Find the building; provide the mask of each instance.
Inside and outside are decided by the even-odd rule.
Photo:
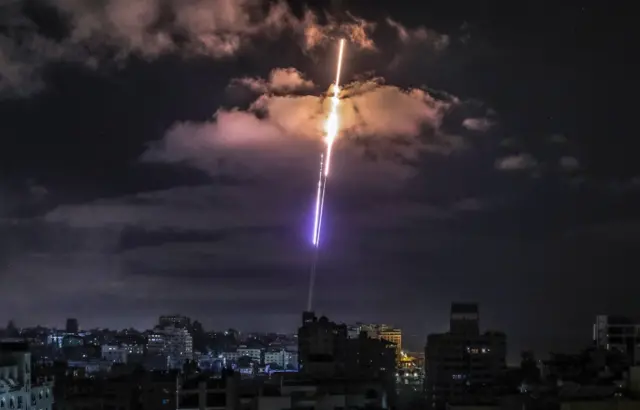
[[[142,387],[139,401],[143,409],[147,410],[160,409],[177,409],[176,402],[177,395],[176,393],[179,382],[178,375],[164,372],[147,372],[144,377],[141,384]]]
[[[497,379],[506,369],[506,337],[504,333],[496,332],[480,333],[478,305],[474,304],[455,304],[451,306],[450,329],[447,333],[429,335],[425,351],[427,362],[425,382],[425,388],[428,404],[434,409],[443,409],[450,404],[475,404],[488,401],[496,395]]]
[[[346,359],[347,329],[345,324],[340,325],[330,321],[324,316],[317,318],[313,312],[303,312],[303,324],[298,331],[298,343],[299,367],[302,372],[309,376],[320,378],[329,378],[344,374],[344,370]]]
[[[383,380],[393,381],[396,371],[395,346],[393,343],[380,339],[375,339],[371,338],[363,331],[358,339],[348,339],[346,346],[346,368],[345,375],[352,379],[360,379]]]
[[[283,374],[280,379],[276,379],[271,383],[265,383],[260,389],[254,403],[249,402],[245,404],[256,410],[307,409],[337,410],[346,409],[385,409],[389,408],[385,391],[378,382],[365,380],[349,380],[337,378],[328,380],[313,380],[296,377],[287,378]]]
[[[368,337],[367,333],[362,332],[359,338],[355,339],[348,339],[347,346],[345,377],[349,380],[363,380],[376,381],[384,391],[387,404],[394,408],[396,401],[396,345],[383,339],[376,339]]]
[[[396,344],[380,338],[370,338],[368,332],[362,330],[358,338],[349,338],[347,325],[330,322],[326,317],[317,318],[312,312],[304,312],[303,317],[303,324],[298,333],[299,349],[300,377],[331,383],[338,380],[343,380],[349,383],[371,382],[383,393],[385,405],[394,405],[396,397]],[[329,406],[329,404],[316,402],[317,406]]]
[[[354,325],[349,325],[347,328],[347,335],[349,339],[356,339],[360,337],[360,333],[362,332],[362,325],[361,323],[357,323]]]
[[[144,355],[144,346],[138,345],[118,344],[120,345],[101,345],[101,355],[102,359],[114,363],[118,363],[125,364],[129,362],[130,357],[135,356],[140,356]]]
[[[79,327],[78,320],[74,318],[69,318],[66,320],[66,324],[65,329],[67,333],[77,334],[79,331]]]
[[[262,349],[249,347],[245,345],[242,345],[238,347],[237,352],[240,357],[247,357],[252,358],[250,359],[259,363],[262,363]]]
[[[126,364],[127,362],[128,352],[124,349],[119,346],[115,345],[101,345],[101,355],[102,359],[110,362],[115,363]]]
[[[396,357],[398,361],[401,357],[402,347],[402,331],[398,328],[383,324],[367,324],[357,323],[354,325],[350,325],[347,329],[348,339],[356,339],[360,337],[360,334],[364,332],[369,338],[384,340],[394,344],[396,348]]]
[[[400,387],[409,387],[416,391],[422,391],[424,384],[424,378],[425,374],[424,369],[424,353],[409,353],[402,350],[400,359],[398,362],[397,376],[396,380]]]
[[[597,347],[611,351],[618,351],[625,354],[628,358],[631,364],[635,365],[640,364],[640,320],[624,316],[604,315],[598,315],[593,326],[593,338]]]
[[[284,369],[293,365],[293,366],[297,367],[297,363],[294,362],[295,357],[292,353],[287,351],[284,349],[270,349],[264,353],[264,364],[272,366],[275,365],[280,368]]]
[[[402,333],[401,329],[395,328],[385,325],[381,325],[378,329],[378,338],[386,341],[391,343],[395,345],[396,354],[396,358],[400,359],[402,350]]]
[[[232,363],[237,362],[237,360],[241,357],[243,357],[235,350],[231,350],[220,353],[220,357],[224,360],[225,363]]]
[[[158,322],[158,326],[162,328],[165,327],[188,328],[191,326],[191,319],[182,315],[176,314],[174,315],[166,315],[160,316]]]
[[[388,409],[385,392],[378,383],[365,380],[358,381],[341,379],[324,380],[320,381],[302,378],[295,374],[280,374],[269,380],[260,383],[242,382],[240,374],[236,372],[225,372],[221,378],[198,377],[184,382],[178,392],[178,406],[167,408],[224,410],[247,409],[259,410],[308,409],[312,408],[328,410],[375,408]]]
[[[185,381],[179,391],[177,408],[182,410],[219,409],[237,409],[239,398],[237,385],[239,378],[237,374],[229,373],[225,373],[222,378],[213,378],[201,377]]]
[[[150,332],[147,336],[147,350],[149,354],[160,354],[164,353],[166,346],[166,336],[162,330],[158,329],[154,329],[154,331]]]
[[[40,410],[52,410],[54,401],[53,396],[54,378],[37,377],[32,373],[31,362],[31,354],[26,343],[22,342],[8,342],[0,342],[0,409],[15,410],[34,408]]]
[[[168,367],[172,369],[181,369],[187,360],[193,360],[193,339],[189,332],[186,328],[174,327],[168,327],[164,329],[166,345],[166,351],[168,359]]]
[[[186,328],[171,326],[162,327],[158,327],[148,334],[147,339],[147,351],[149,356],[163,357],[166,358],[167,367],[173,369],[181,369],[187,360],[193,360],[193,340],[191,335]]]

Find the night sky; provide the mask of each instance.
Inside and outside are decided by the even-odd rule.
[[[334,75],[338,37],[348,38],[343,71],[342,122],[329,183],[316,293],[316,310],[338,321],[370,321],[402,326],[408,348],[422,348],[427,333],[446,330],[451,301],[474,301],[480,303],[482,327],[507,331],[511,353],[527,347],[540,351],[574,349],[590,344],[592,316],[601,313],[637,314],[640,257],[640,164],[637,160],[636,59],[631,32],[633,12],[612,6],[558,6],[558,2],[326,1],[261,4],[255,0],[0,0],[0,322],[13,318],[18,325],[62,325],[66,317],[77,317],[82,327],[151,327],[159,314],[178,312],[195,317],[212,329],[293,331],[306,304],[313,203],[328,100],[324,99]]]

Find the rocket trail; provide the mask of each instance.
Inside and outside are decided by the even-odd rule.
[[[331,109],[327,120],[325,124],[325,133],[326,153],[322,155],[320,163],[321,169],[318,184],[319,187],[316,202],[315,215],[314,232],[312,240],[314,246],[318,248],[321,230],[324,192],[326,184],[326,180],[329,175],[333,145],[338,132],[339,124],[338,114],[339,96],[340,89],[339,85],[342,60],[344,49],[344,39],[341,39],[340,44],[337,67],[336,78],[333,88],[333,94],[331,98]]]
[[[314,285],[318,258],[320,237],[322,224],[324,204],[327,181],[330,171],[331,160],[333,145],[339,129],[338,107],[340,101],[339,97],[340,89],[340,79],[345,39],[340,40],[335,82],[333,86],[333,94],[331,98],[331,107],[329,115],[325,124],[325,137],[326,151],[320,156],[320,173],[316,198],[314,224],[312,241],[314,248],[314,252],[310,275],[307,311],[311,311],[312,307]]]

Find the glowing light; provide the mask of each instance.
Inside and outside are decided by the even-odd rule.
[[[335,82],[333,86],[333,94],[331,98],[331,106],[329,114],[324,126],[325,136],[326,152],[321,156],[320,165],[320,171],[316,201],[314,226],[312,242],[314,246],[318,247],[320,237],[327,177],[329,177],[332,152],[334,142],[339,130],[339,122],[338,109],[340,101],[339,97],[340,89],[340,78],[345,42],[343,38],[340,42]]]
[[[314,229],[313,236],[312,240],[314,245],[317,245],[319,227],[320,213],[321,198],[323,190],[323,182],[322,184],[323,178],[323,155],[321,155],[320,166],[320,170],[318,184],[316,202],[315,208]]]

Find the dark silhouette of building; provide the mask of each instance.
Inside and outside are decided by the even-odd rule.
[[[347,340],[346,367],[346,372],[350,377],[361,378],[389,379],[393,380],[395,376],[396,365],[395,344],[384,340],[370,338],[365,332],[361,332],[358,338]]]
[[[346,377],[352,380],[374,380],[379,382],[382,386],[385,392],[388,404],[393,407],[397,401],[396,388],[396,344],[385,340],[370,338],[366,332],[361,332],[358,338],[347,340],[346,348],[347,346],[345,369]]]
[[[2,336],[8,338],[16,338],[20,336],[20,332],[12,319],[8,323]]]
[[[67,333],[71,333],[75,334],[79,332],[79,327],[78,320],[74,318],[68,318],[66,321],[66,325],[65,329]]]
[[[162,328],[167,327],[185,328],[189,329],[191,326],[191,319],[182,315],[177,314],[173,315],[166,315],[160,316],[158,322],[158,326]]]
[[[481,334],[479,327],[479,312],[477,304],[455,304],[451,306],[450,331],[446,333],[429,335],[425,351],[427,359],[427,368],[425,382],[425,389],[429,406],[436,409],[445,408],[447,404],[476,404],[493,401],[498,388],[497,381],[506,368],[506,335],[500,332],[488,332]]]
[[[345,374],[347,335],[347,326],[343,324],[340,325],[330,321],[324,316],[317,318],[313,312],[303,312],[303,325],[298,329],[299,359],[300,371],[315,378],[329,378]]]
[[[479,321],[479,309],[477,304],[469,303],[453,303],[451,307],[450,320],[450,333],[459,334],[471,334],[469,335],[479,334],[480,330]]]
[[[629,360],[630,364],[636,365],[640,364],[640,319],[617,315],[598,315],[593,326],[593,334],[594,342],[596,347],[610,351],[617,351],[626,355]]]

